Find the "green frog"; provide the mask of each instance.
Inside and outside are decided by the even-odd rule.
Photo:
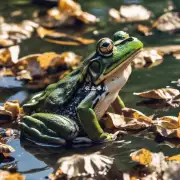
[[[113,140],[114,136],[115,135],[104,132],[99,122],[107,110],[111,107],[115,113],[120,113],[121,109],[125,106],[119,95],[119,91],[126,83],[131,73],[131,63],[135,56],[143,49],[143,43],[135,37],[131,37],[125,32],[119,31],[114,34],[113,41],[109,38],[102,38],[97,43],[95,52],[93,53],[80,64],[78,68],[77,68],[58,82],[50,85],[41,93],[33,97],[28,103],[23,106],[24,112],[27,114],[23,118],[20,124],[21,130],[21,137],[25,137],[40,143],[65,144],[69,141],[71,141],[77,137],[85,135],[93,141],[100,141]]]

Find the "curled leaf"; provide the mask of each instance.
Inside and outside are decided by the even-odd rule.
[[[147,91],[146,91],[139,93],[132,93],[135,95],[146,98],[153,99],[161,99],[168,100],[173,98],[179,95],[180,94],[179,90],[171,88],[164,88],[160,89],[155,89]]]
[[[154,121],[155,131],[159,133],[161,136],[169,138],[180,138],[180,117],[176,118],[178,117],[170,116],[163,116],[165,117],[158,118],[158,119]]]
[[[157,50],[153,50],[154,49],[150,50],[145,50],[143,51],[133,60],[132,65],[133,67],[138,68],[146,68],[146,67],[150,68],[158,65],[162,63],[163,61],[163,57],[161,53],[160,54]]]
[[[117,129],[134,130],[141,129],[149,127],[152,125],[152,118],[146,116],[142,113],[134,109],[128,108],[123,108],[122,111],[122,115],[120,115],[112,113],[106,113],[106,115],[104,117],[104,122],[105,128],[113,130],[113,129]]]
[[[94,153],[95,154],[85,155],[75,155],[68,157],[60,158],[57,163],[57,170],[55,174],[57,176],[59,175],[60,177],[64,175],[69,179],[70,178],[85,177],[89,177],[102,176],[106,175],[111,168],[114,160],[113,158],[98,154]]]

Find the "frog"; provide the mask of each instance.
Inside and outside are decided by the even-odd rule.
[[[113,35],[113,39],[106,37],[102,38],[97,42],[95,51],[82,61],[78,67],[62,79],[55,83],[48,85],[44,91],[34,96],[30,101],[23,105],[23,107],[25,114],[20,124],[21,132],[21,136],[36,142],[51,144],[59,144],[63,145],[69,142],[71,142],[78,137],[85,136],[92,140],[90,141],[97,142],[110,141],[115,138],[114,134],[105,132],[100,124],[100,121],[106,112],[111,108],[114,112],[120,114],[125,105],[120,96],[119,97],[119,92],[126,83],[131,73],[131,61],[143,50],[143,43],[138,38],[130,36],[129,34],[123,31],[118,31]]]

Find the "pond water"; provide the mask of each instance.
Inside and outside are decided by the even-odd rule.
[[[11,154],[19,172],[25,175],[28,180],[33,179],[44,179],[47,175],[53,171],[53,166],[58,158],[76,153],[88,153],[97,151],[101,149],[109,156],[115,157],[116,163],[121,170],[126,170],[132,166],[133,164],[128,157],[130,152],[142,148],[147,148],[155,152],[163,151],[166,155],[170,155],[178,153],[180,149],[172,148],[164,144],[160,144],[142,137],[125,136],[123,139],[124,143],[120,140],[104,145],[93,146],[93,147],[70,149],[66,150],[58,148],[49,148],[51,147],[41,148],[23,144],[25,150],[21,145],[19,139],[14,139],[7,141],[16,151]],[[155,114],[159,116],[170,115],[177,116],[180,109],[176,108],[163,112],[158,112],[149,108],[145,107],[136,106],[136,104],[140,99],[134,96],[132,92],[138,92],[154,88],[162,88],[168,86],[172,86],[171,81],[180,78],[180,61],[176,60],[173,56],[166,55],[162,64],[158,66],[148,69],[142,69],[134,70],[128,82],[120,93],[127,107],[135,108],[148,115]],[[113,24],[108,21],[108,9],[112,7],[116,8],[120,6],[120,4],[127,4],[131,0],[115,0],[111,1],[107,0],[98,0],[85,1],[81,0],[79,1],[82,5],[83,9],[95,15],[101,19],[100,24],[96,27],[90,27],[99,31],[99,35],[95,36],[91,34],[88,36],[98,39],[105,36],[112,37],[113,33],[119,30],[124,30],[143,41],[145,46],[144,47],[180,44],[180,34],[169,34],[157,32],[153,35],[147,37],[143,36],[136,31],[136,24],[134,23]],[[35,36],[30,39],[26,40],[21,43],[21,52],[20,56],[22,56],[34,53],[41,53],[50,51],[54,51],[58,53],[65,51],[72,51],[84,57],[91,53],[95,48],[95,44],[74,47],[70,46],[62,46],[48,43]],[[17,22],[23,19],[28,19],[32,17],[32,12],[40,7],[36,5],[28,4],[24,4],[25,0],[17,1],[9,0],[0,2],[0,15],[4,16],[8,22]],[[15,81],[14,78],[2,78],[0,81],[0,102],[3,103],[7,100],[12,99],[17,99],[23,104],[29,97],[32,92],[24,89],[20,82]],[[164,13],[164,9],[172,2],[168,0],[139,0],[138,2],[146,7],[153,12],[153,16],[154,20],[158,16]],[[9,17],[10,12],[21,9],[24,14],[20,17],[14,18]],[[71,29],[61,29],[70,33],[74,34],[83,30],[83,28]],[[1,168],[7,164],[0,164]],[[18,6],[15,2],[19,2]]]

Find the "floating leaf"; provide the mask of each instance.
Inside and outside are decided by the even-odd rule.
[[[146,91],[139,93],[132,93],[135,95],[146,98],[153,99],[162,99],[167,100],[172,99],[180,94],[179,90],[171,88],[163,88],[161,89],[155,89],[147,91]]]
[[[143,21],[147,20],[151,17],[152,13],[143,6],[141,5],[122,5],[121,7],[120,5],[120,9],[119,12],[117,10],[115,9],[110,9],[109,11],[110,19],[115,21],[116,22],[130,22],[139,21]],[[118,16],[118,12],[119,14]]]
[[[1,180],[25,180],[25,177],[18,173],[11,173],[7,171],[0,170],[0,174]]]
[[[102,155],[95,153],[94,154],[86,155],[75,155],[68,157],[60,158],[57,163],[56,168],[57,169],[55,174],[56,178],[58,175],[60,179],[64,174],[68,179],[72,178],[83,177],[91,177],[102,176],[106,175],[111,168],[113,164],[114,159],[113,158]]]
[[[1,143],[0,144],[0,153],[10,153],[15,151],[14,148],[13,148],[9,145]]]
[[[56,43],[56,44],[69,45],[81,45],[90,44],[95,42],[95,40],[91,39],[86,39],[81,37],[77,37],[63,33],[52,30],[49,30],[42,27],[38,27],[40,28],[37,28],[37,32],[40,37],[49,42]]]
[[[119,22],[121,21],[121,17],[119,11],[113,8],[112,7],[109,11],[110,20],[116,22],[120,23]]]
[[[6,48],[0,49],[0,65],[3,66],[11,66],[15,63],[17,63],[20,50],[19,46],[17,44],[16,46],[12,46],[8,48]]]
[[[45,15],[38,18],[37,19],[36,21],[42,25],[42,26],[50,28],[57,27],[64,25],[75,25],[77,21],[77,20],[85,24],[93,24],[100,20],[95,16],[86,12],[82,11],[80,4],[72,0],[60,0],[58,4],[58,8],[55,8],[49,9]]]
[[[23,114],[23,110],[20,107],[18,100],[14,100],[10,101],[7,101],[2,108],[2,106],[0,106],[0,123],[4,123],[10,121],[15,120],[20,116]]]
[[[12,24],[14,23],[8,24],[4,22],[1,22],[0,25],[0,38],[1,36],[0,45],[1,47],[5,47],[15,45],[19,43],[23,40],[31,37],[32,33],[34,32],[34,28],[37,28],[38,26],[37,24],[33,22],[28,20],[24,20],[19,24]]]
[[[170,116],[163,116],[165,117],[158,118],[158,119],[154,121],[155,131],[156,132],[158,132],[161,136],[171,138],[180,138],[180,117],[176,118],[178,117]]]
[[[172,156],[166,158],[167,161],[179,161],[180,163],[180,154]]]
[[[120,7],[120,12],[121,16],[125,18],[127,22],[128,21],[142,21],[147,20],[151,17],[152,13],[145,8],[144,6],[140,5],[124,5]]]
[[[160,53],[156,50],[150,49],[152,50],[145,50],[143,51],[133,60],[132,65],[133,67],[138,68],[146,68],[146,67],[150,68],[158,65],[162,63],[163,62],[163,58],[162,53]]]
[[[134,130],[146,128],[151,126],[152,124],[152,118],[150,117],[145,116],[144,114],[134,109],[128,108],[123,108],[122,111],[122,115],[120,115],[112,113],[106,113],[105,117],[104,118],[104,124],[107,129],[112,129],[112,130],[116,128],[117,129]]]
[[[142,165],[149,165],[152,161],[152,154],[149,150],[145,149],[141,149],[137,151],[130,154],[131,157],[133,161],[135,161],[141,164]]]
[[[160,31],[165,32],[176,32],[180,30],[180,13],[178,12],[168,12],[164,14],[157,19],[153,25],[153,27],[154,27]]]
[[[140,24],[138,25],[137,26],[137,30],[143,34],[143,35],[147,36],[152,35],[151,28],[147,26]]]

